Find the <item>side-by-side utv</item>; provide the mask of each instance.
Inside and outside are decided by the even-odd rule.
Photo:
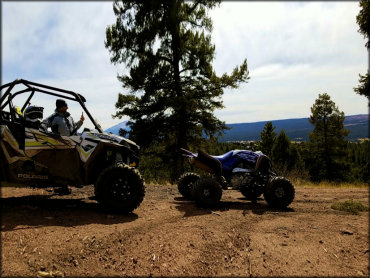
[[[130,212],[139,206],[145,196],[145,188],[143,179],[137,169],[139,162],[139,146],[125,138],[111,134],[104,133],[85,106],[86,99],[81,95],[74,92],[24,80],[18,79],[12,82],[1,86],[0,111],[0,179],[3,185],[15,184],[19,186],[46,187],[81,186],[94,184],[96,200],[105,208],[119,212]],[[80,135],[76,131],[70,136],[61,136],[49,130],[44,130],[25,116],[25,111],[30,108],[29,103],[35,94],[45,94],[79,103],[83,110],[95,126],[95,131],[85,128]],[[26,94],[26,100],[22,107],[13,106],[13,100],[19,96]],[[31,112],[37,112],[42,114],[43,107],[31,107]]]

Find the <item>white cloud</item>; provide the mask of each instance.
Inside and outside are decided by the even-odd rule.
[[[108,51],[104,46],[106,26],[114,23],[114,15],[112,9],[112,3],[106,2],[49,2],[39,3],[35,2],[25,3],[19,3],[5,2],[3,8],[4,17],[3,22],[4,41],[3,46],[3,83],[9,82],[19,77],[36,82],[77,92],[83,94],[87,100],[87,106],[105,129],[121,121],[118,119],[114,120],[110,117],[115,111],[114,105],[118,96],[118,92],[122,92],[121,86],[116,77],[118,72],[123,73],[122,66],[118,67],[111,64]],[[52,112],[56,103],[48,101],[40,101],[45,108],[45,116]],[[80,114],[81,109],[72,105],[70,109],[72,114]]]
[[[216,45],[216,70],[221,71],[232,69],[231,61],[241,61],[247,57],[252,68],[271,63],[282,63],[286,64],[299,63],[329,63],[348,62],[352,63],[361,61],[362,57],[358,51],[364,44],[362,37],[357,32],[358,27],[355,21],[355,17],[358,12],[358,4],[353,2],[335,3],[327,3],[313,2],[303,6],[298,6],[294,3],[286,2],[235,2],[229,3],[223,2],[220,8],[213,10],[210,14],[214,20],[214,29],[213,40]],[[347,55],[339,55],[345,52]]]
[[[237,122],[256,121],[289,118],[309,117],[310,113],[310,108],[320,93],[328,92],[340,109],[348,115],[362,113],[367,113],[367,102],[365,98],[354,93],[352,88],[358,85],[358,74],[367,72],[367,54],[363,38],[357,31],[358,27],[355,18],[359,10],[358,3],[354,2],[329,3],[311,2],[302,4],[291,2],[223,2],[219,9],[213,10],[210,14],[214,20],[213,40],[216,45],[216,53],[215,68],[217,73],[230,72],[235,65],[240,64],[243,59],[247,58],[251,78],[247,84],[242,85],[240,89],[226,92],[224,96],[225,109],[215,114],[228,123]]]
[[[283,67],[275,64],[256,69],[256,73],[249,83],[243,85],[240,89],[226,92],[224,96],[224,103],[226,107],[223,111],[217,111],[216,115],[223,118],[227,123],[250,122],[279,119],[308,117],[310,114],[310,108],[319,94],[328,93],[341,111],[344,111],[346,115],[361,114],[367,114],[367,100],[362,96],[356,95],[353,91],[353,87],[357,84],[358,76],[357,72],[360,72],[362,68],[358,66],[338,67],[332,65],[314,66],[316,67],[306,65],[300,66]]]
[[[229,123],[304,117],[309,116],[310,108],[320,93],[328,92],[336,103],[347,115],[367,112],[366,98],[356,95],[352,88],[358,85],[358,73],[364,74],[367,69],[367,52],[364,46],[365,41],[357,31],[358,27],[355,18],[359,10],[358,2],[239,2],[222,2],[220,6],[209,12],[213,20],[214,30],[212,34],[213,41],[216,45],[216,56],[214,66],[217,73],[229,72],[247,57],[251,78],[248,83],[235,90],[227,90],[223,98],[226,108],[216,112],[217,117]],[[4,83],[11,81],[18,77],[82,93],[87,99],[87,106],[105,129],[123,120],[110,118],[114,113],[118,92],[124,91],[115,76],[126,71],[123,65],[115,66],[110,63],[109,52],[104,46],[106,26],[115,23],[111,2],[4,2],[2,19],[3,33],[3,70],[2,75]],[[72,114],[76,117],[81,113],[78,108],[71,107]],[[51,112],[55,105],[44,100],[44,104]]]

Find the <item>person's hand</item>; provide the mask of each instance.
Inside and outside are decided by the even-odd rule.
[[[83,113],[84,112],[82,112],[80,120],[83,122],[85,119]]]

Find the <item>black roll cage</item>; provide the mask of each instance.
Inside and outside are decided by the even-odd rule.
[[[9,105],[11,111],[12,99],[17,95],[29,92],[32,92],[22,107],[20,112],[24,113],[23,112],[32,98],[36,92],[38,92],[78,102],[81,106],[97,130],[101,133],[103,133],[103,131],[99,125],[95,121],[86,107],[84,103],[86,100],[82,95],[74,92],[33,82],[21,79],[17,79],[14,81],[0,86],[0,92],[6,88],[6,92],[0,97],[0,116],[5,106]],[[11,92],[15,86],[21,84],[28,88],[12,93]]]

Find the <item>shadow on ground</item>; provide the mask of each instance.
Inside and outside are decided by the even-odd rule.
[[[187,199],[183,197],[175,197],[173,203],[178,210],[184,213],[184,217],[189,217],[209,214],[213,214],[224,211],[233,210],[242,210],[244,215],[248,213],[248,211],[261,215],[266,213],[277,212],[294,212],[294,209],[288,207],[283,209],[269,207],[262,198],[259,198],[255,201],[250,201],[245,198],[237,198],[244,201],[222,201],[216,206],[211,207],[207,208],[198,207],[194,202]]]
[[[61,226],[70,227],[90,224],[95,223],[108,225],[135,221],[138,217],[135,213],[121,214],[105,211],[100,207],[98,203],[87,198],[69,199],[65,197],[61,198],[50,198],[54,195],[33,195],[31,196],[1,198],[1,231],[7,231],[21,229],[25,229],[37,227],[54,226]]]

